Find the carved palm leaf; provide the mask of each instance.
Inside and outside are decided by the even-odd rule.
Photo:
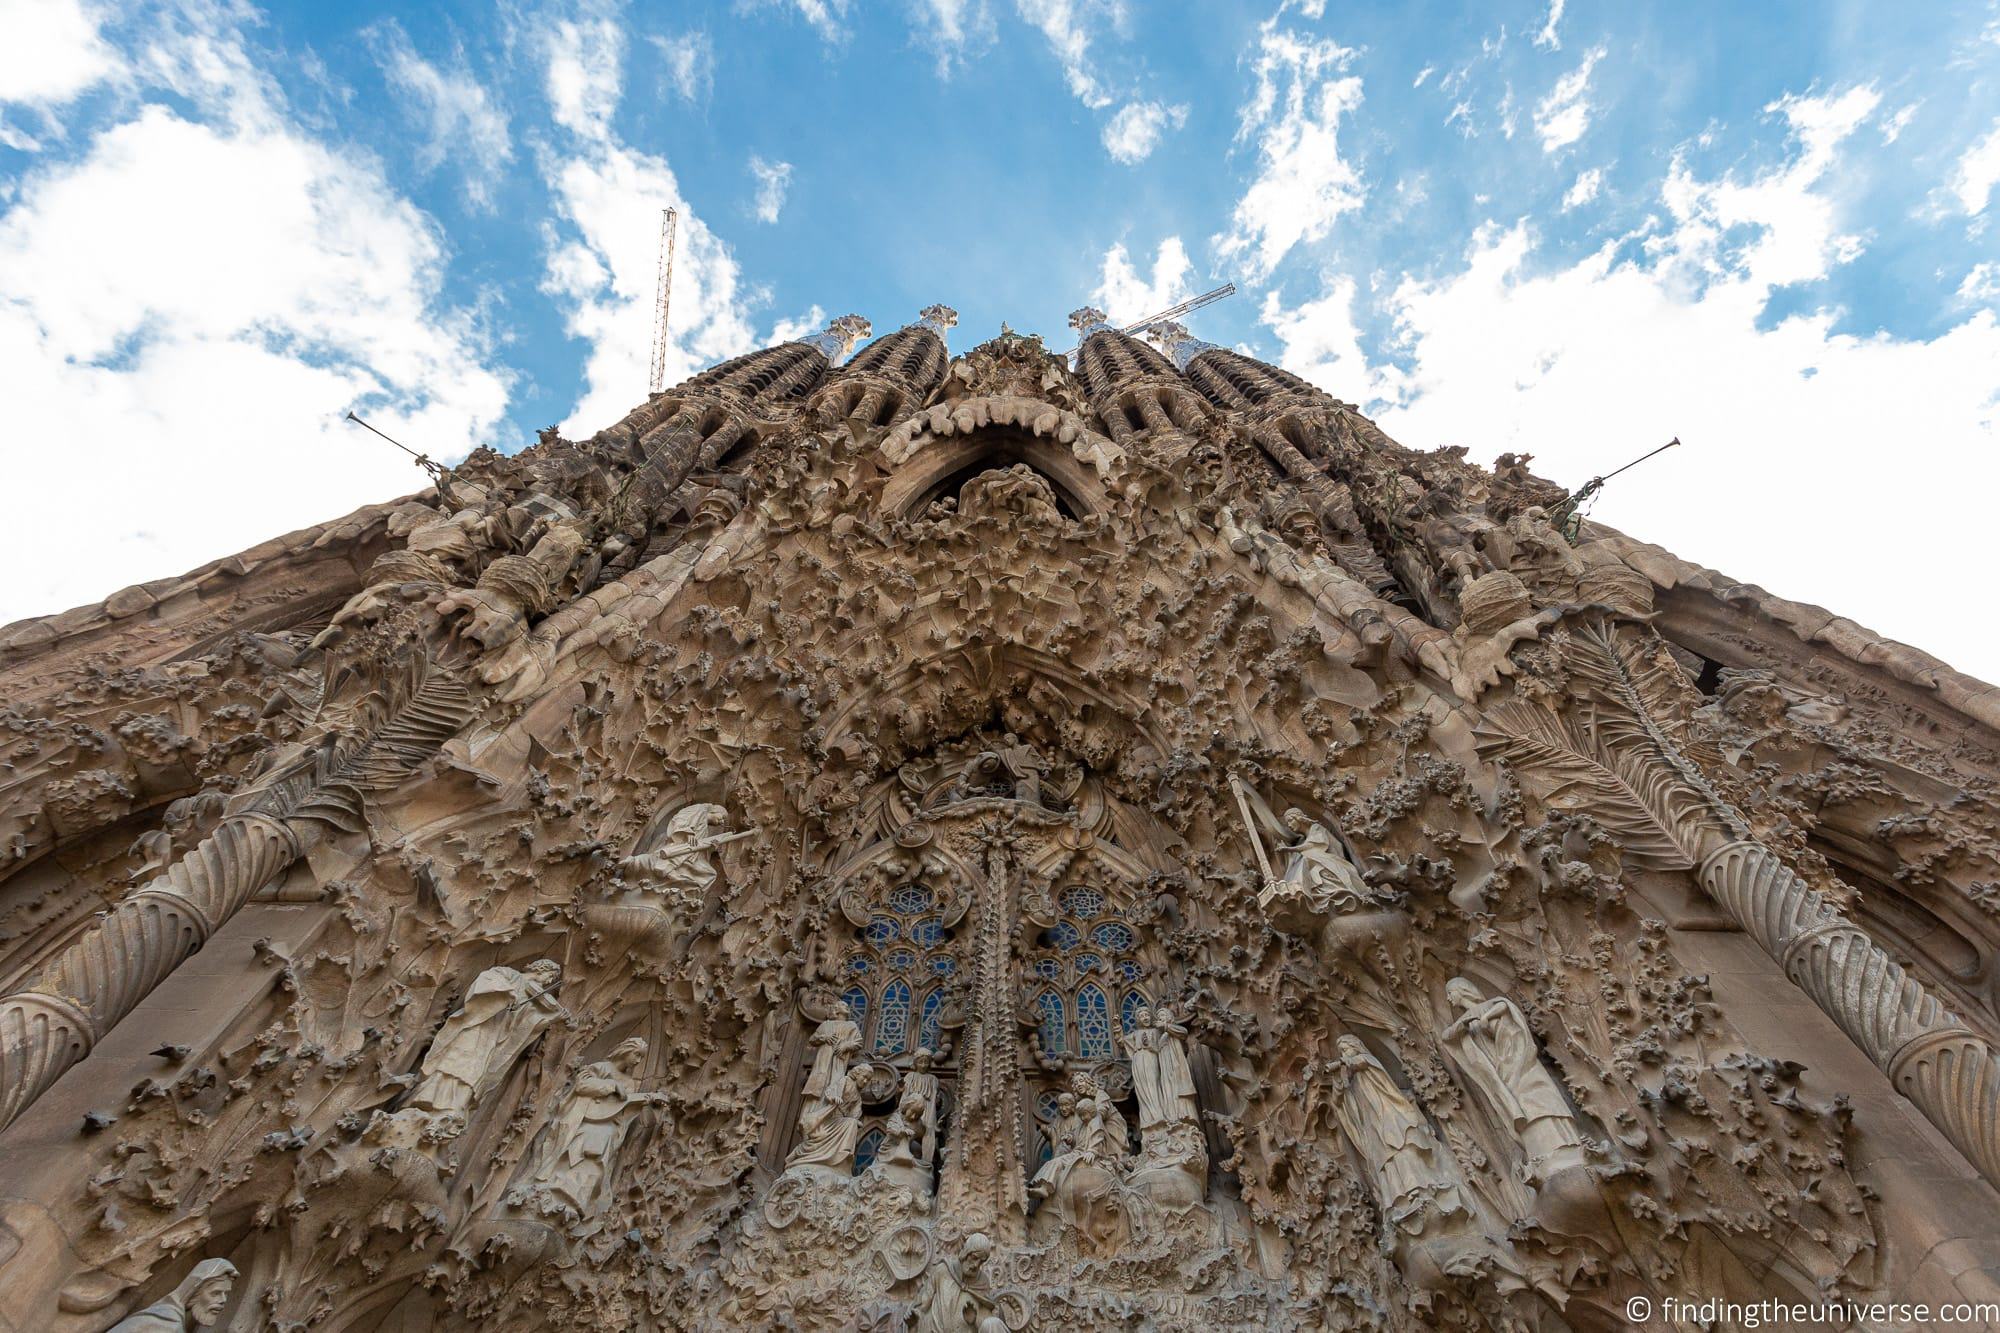
[[[1541,705],[1515,699],[1490,708],[1475,733],[1482,757],[1500,759],[1537,777],[1545,802],[1555,809],[1587,814],[1619,843],[1627,865],[1637,869],[1687,869],[1693,864],[1675,831],[1687,828],[1692,796],[1669,767],[1656,759],[1641,726],[1593,705],[1579,705],[1579,712],[1560,716]]]

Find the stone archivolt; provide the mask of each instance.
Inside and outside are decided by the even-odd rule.
[[[0,1329],[909,1328],[1614,1328],[1632,1297],[1985,1301],[2000,1293],[2000,1027],[1996,695],[1926,657],[1585,524],[1571,540],[1548,520],[1563,493],[1508,456],[1493,471],[1396,445],[1356,411],[1280,370],[1165,328],[1153,347],[1079,311],[1076,365],[1011,332],[952,358],[947,308],[843,356],[863,321],[712,368],[589,439],[473,456],[431,490],[81,611],[0,631],[0,1120]]]

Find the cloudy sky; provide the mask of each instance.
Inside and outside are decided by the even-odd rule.
[[[2000,3],[1808,3],[1157,3],[1128,0],[848,0],[286,5],[0,0],[0,378],[11,429],[1,450],[0,621],[66,608],[418,486],[409,460],[340,420],[350,407],[442,459],[483,443],[512,451],[550,422],[588,434],[644,396],[660,207],[682,209],[669,378],[855,310],[887,331],[938,299],[960,309],[959,348],[1011,324],[1067,346],[1066,312],[1089,299],[1132,319],[1226,280],[1241,292],[1195,318],[1197,333],[1286,365],[1372,412],[1405,444],[1533,453],[1542,473],[1574,486],[1677,434],[1687,445],[1612,483],[1594,516],[1780,594],[1822,604],[2000,680],[2000,632],[1988,616],[2000,479]]]

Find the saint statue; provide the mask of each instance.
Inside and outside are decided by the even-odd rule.
[[[1426,1230],[1431,1221],[1471,1213],[1461,1191],[1456,1167],[1410,1097],[1356,1037],[1344,1035],[1338,1039],[1338,1059],[1330,1066],[1337,1121],[1372,1175],[1383,1214],[1392,1226],[1414,1235]]]
[[[420,1080],[406,1105],[430,1112],[465,1112],[491,1094],[524,1051],[550,1023],[565,1013],[554,995],[562,977],[559,964],[542,958],[521,971],[501,965],[478,975],[461,1008],[448,1017],[422,1062]]]
[[[921,1084],[913,1085],[906,1075],[897,1106],[885,1120],[882,1146],[872,1165],[877,1174],[897,1183],[904,1183],[927,1192],[931,1179],[931,1165],[928,1157],[918,1158],[918,1147],[930,1101]]]
[[[914,1098],[921,1098],[921,1110],[918,1122],[918,1137],[915,1149],[919,1160],[926,1164],[934,1163],[936,1155],[940,1084],[937,1074],[930,1072],[935,1056],[929,1048],[921,1047],[912,1056],[912,1068],[903,1077],[903,1100],[907,1102]]]
[[[1058,1216],[1069,1226],[1080,1225],[1090,1204],[1114,1193],[1129,1145],[1127,1123],[1110,1096],[1088,1074],[1073,1074],[1070,1102],[1066,1107],[1060,1099],[1054,1154],[1037,1172],[1030,1186],[1032,1194],[1053,1200]]]
[[[1456,976],[1446,983],[1446,996],[1458,1015],[1442,1034],[1443,1043],[1488,1108],[1523,1146],[1525,1175],[1533,1184],[1566,1167],[1583,1165],[1581,1140],[1574,1115],[1558,1084],[1538,1058],[1538,1045],[1522,1011],[1507,996],[1484,998],[1470,980]]]
[[[1299,838],[1296,843],[1279,847],[1291,857],[1281,879],[1268,885],[1260,896],[1260,906],[1267,906],[1272,898],[1283,894],[1302,901],[1316,914],[1343,914],[1381,905],[1384,896],[1365,882],[1330,829],[1295,808],[1287,809],[1281,819],[1286,829]]]
[[[726,833],[727,812],[721,805],[695,802],[674,813],[657,849],[627,857],[622,864],[628,871],[637,871],[649,891],[661,893],[674,903],[697,906],[719,875],[709,855],[713,848],[752,835],[754,829],[734,834]]]
[[[236,1267],[227,1259],[208,1259],[197,1264],[166,1298],[127,1317],[111,1327],[108,1333],[190,1333],[196,1329],[214,1326],[227,1304],[238,1274]]]
[[[1188,1031],[1168,1005],[1150,1009],[1142,1007],[1135,1011],[1133,1030],[1122,1035],[1130,1062],[1134,1091],[1138,1101],[1142,1139],[1165,1127],[1197,1124],[1195,1089],[1184,1043]]]
[[[993,1247],[989,1237],[976,1231],[963,1239],[957,1257],[940,1256],[926,1273],[917,1303],[916,1333],[1005,1333],[1007,1326],[1001,1316],[986,1267]]]
[[[638,1108],[661,1101],[661,1097],[639,1091],[635,1080],[649,1048],[644,1038],[633,1037],[619,1044],[606,1060],[587,1065],[578,1073],[569,1099],[562,1111],[542,1162],[529,1179],[583,1218],[595,1214],[616,1168],[618,1156]]]
[[[787,1159],[787,1170],[798,1167],[818,1168],[844,1178],[851,1174],[860,1127],[860,1081],[848,1063],[861,1046],[861,1030],[851,1019],[841,1018],[821,1022],[811,1039],[817,1053],[805,1089],[800,1121],[801,1141]]]

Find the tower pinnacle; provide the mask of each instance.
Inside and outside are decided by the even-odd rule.
[[[872,325],[866,318],[851,313],[833,319],[824,331],[800,340],[820,350],[830,364],[839,364],[858,342],[868,337],[872,331]]]
[[[1185,371],[1192,360],[1205,351],[1220,350],[1220,345],[1198,339],[1182,324],[1170,320],[1151,323],[1143,331],[1174,363],[1177,369]]]

